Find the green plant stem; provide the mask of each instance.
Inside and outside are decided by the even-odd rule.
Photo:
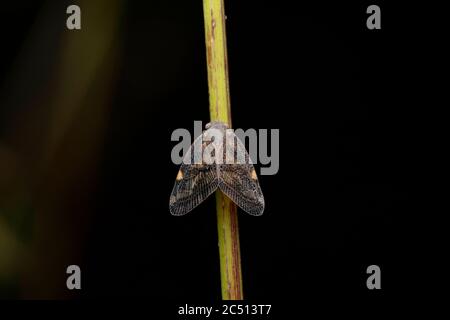
[[[203,0],[203,6],[207,55],[207,62],[210,114],[211,121],[220,121],[226,123],[231,127],[231,115],[229,90],[227,57],[224,7],[223,0]],[[222,296],[222,300],[243,300],[239,237],[237,213],[236,205],[226,196],[221,191],[217,191],[216,194],[218,231]]]

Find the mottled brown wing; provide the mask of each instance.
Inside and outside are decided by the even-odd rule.
[[[232,133],[227,133],[226,143],[229,144],[230,141],[230,137],[234,136],[236,142],[231,146],[234,148],[235,160],[241,160],[234,164],[227,164],[224,160],[224,164],[219,164],[219,188],[234,202],[243,210],[252,215],[260,215],[263,213],[265,204],[264,199],[253,164],[242,142]],[[242,159],[245,159],[245,163],[242,163]]]
[[[192,144],[178,172],[174,186],[170,197],[169,208],[172,215],[184,215],[193,209],[197,206],[216,190],[218,186],[217,167],[215,163],[211,164],[199,163],[195,165],[195,152],[202,152],[204,147],[200,136]],[[201,144],[202,148],[193,148],[197,144]],[[185,162],[185,160],[191,158],[190,164]]]

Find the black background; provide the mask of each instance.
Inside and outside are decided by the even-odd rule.
[[[239,210],[244,296],[250,300],[270,303],[280,298],[301,301],[306,298],[357,299],[368,300],[400,296],[404,289],[404,255],[408,249],[403,227],[403,216],[412,205],[409,190],[412,180],[407,153],[411,143],[407,108],[399,97],[401,79],[404,75],[403,45],[409,34],[397,18],[403,13],[391,4],[378,1],[382,12],[382,30],[367,30],[366,23],[368,2],[325,2],[294,4],[259,1],[226,1],[229,68],[233,126],[237,128],[280,128],[280,170],[275,176],[259,176],[266,203],[264,216],[254,218]],[[168,211],[168,201],[178,167],[171,162],[170,153],[174,143],[170,141],[171,131],[182,127],[193,131],[193,120],[208,122],[208,95],[202,9],[201,1],[127,1],[119,32],[123,40],[116,83],[101,161],[94,175],[96,186],[88,205],[95,211],[86,234],[79,234],[86,240],[81,260],[70,262],[80,265],[83,272],[83,290],[69,294],[69,298],[141,297],[185,301],[214,301],[220,299],[220,281],[214,196],[186,216],[173,218]],[[35,1],[17,9],[12,4],[1,21],[3,41],[0,70],[6,72],[30,29],[38,27],[31,22],[43,3]],[[366,286],[366,268],[372,264],[380,265],[382,272],[382,291],[369,291]],[[81,32],[90,32],[89,25],[83,24]],[[61,261],[61,270],[65,271],[66,261]]]

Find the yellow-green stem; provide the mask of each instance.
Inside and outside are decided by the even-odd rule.
[[[203,8],[204,14],[207,57],[208,84],[209,90],[210,115],[211,121],[220,121],[226,123],[231,127],[231,115],[229,91],[227,57],[225,23],[225,16],[223,0],[203,0]],[[237,211],[236,205],[227,197],[222,192],[218,191],[216,193],[219,248],[222,295],[222,299],[227,300],[239,300],[243,299],[239,238]]]

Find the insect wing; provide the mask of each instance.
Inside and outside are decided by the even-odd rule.
[[[243,210],[252,215],[260,215],[263,213],[265,204],[264,199],[253,164],[246,150],[244,145],[235,134],[231,132],[227,132],[226,141],[225,154],[231,150],[234,155],[234,163],[229,163],[229,159],[225,159],[224,163],[219,165],[219,188],[234,202]]]
[[[202,157],[203,150],[206,146],[202,139],[203,133],[194,142],[189,149],[178,172],[175,183],[170,198],[169,208],[172,215],[184,215],[196,207],[218,188],[217,168],[215,163],[211,164],[207,164],[203,162]]]

